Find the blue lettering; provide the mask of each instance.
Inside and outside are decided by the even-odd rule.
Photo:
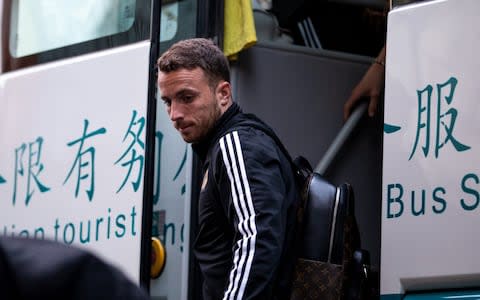
[[[103,217],[102,219],[101,217],[97,219],[96,222],[96,241],[100,240],[99,239],[99,227],[101,226],[99,226],[103,221]]]
[[[421,203],[421,207],[419,211],[416,211],[415,208],[415,191],[412,191],[411,194],[411,201],[412,215],[415,216],[424,215],[425,213],[425,202],[426,194],[425,190],[422,189]]]
[[[135,236],[136,235],[135,228],[135,218],[136,214],[135,210],[135,206],[133,206],[132,209],[131,214],[130,214],[132,218],[131,228],[132,236]]]
[[[171,231],[171,245],[174,245],[175,243],[175,224],[173,223],[169,223],[164,225],[164,244],[167,245],[168,237],[167,239],[168,235],[167,235],[169,228],[173,229]]]
[[[80,222],[80,242],[84,244],[90,242],[90,234],[91,224],[89,219],[87,222],[88,226],[87,233],[87,235],[84,239],[83,234],[83,222],[84,221]]]
[[[55,241],[58,241],[58,230],[60,226],[58,222],[59,222],[58,219],[58,217],[55,221],[54,230],[55,231],[54,238]]]
[[[388,190],[387,195],[387,218],[396,218],[401,216],[403,212],[403,208],[404,208],[403,202],[401,199],[403,195],[403,188],[401,184],[389,184],[387,187]],[[391,205],[396,202],[397,204],[398,202],[399,208],[396,214],[392,213],[392,210]],[[398,191],[398,196],[394,199],[392,195],[393,189],[397,189]]]
[[[463,209],[469,211],[474,210],[479,204],[480,200],[480,196],[477,190],[474,189],[466,186],[468,180],[473,180],[475,184],[479,184],[480,181],[477,175],[470,173],[465,175],[462,179],[462,184],[461,182],[462,189],[464,192],[473,196],[474,196],[475,200],[472,204],[468,204],[466,200],[462,198],[460,201]]]
[[[110,235],[111,219],[110,215],[111,211],[111,208],[108,208],[108,212],[107,225],[107,239],[110,239]]]
[[[119,228],[121,229],[120,233],[117,229],[115,232],[116,237],[120,238],[124,236],[126,231],[124,223],[126,219],[125,215],[121,214],[119,214],[116,219],[116,224],[118,229]],[[119,220],[123,220],[122,222]]]
[[[64,228],[63,233],[63,239],[64,243],[69,244],[70,244],[74,241],[75,235],[75,228],[73,224],[72,223],[68,223]],[[69,239],[67,239],[67,232],[68,228],[71,228],[71,235],[70,233],[71,238]]]
[[[434,189],[432,196],[434,201],[435,201],[441,205],[441,207],[439,208],[434,205],[432,205],[432,209],[434,212],[435,213],[440,214],[444,212],[446,208],[447,204],[445,199],[438,196],[437,193],[440,192],[444,195],[446,194],[446,190],[442,187],[438,187]]]
[[[45,237],[45,233],[43,227],[39,227],[35,229],[34,234],[34,238],[37,239],[42,239],[42,241]],[[41,238],[39,238],[40,236],[41,233]]]

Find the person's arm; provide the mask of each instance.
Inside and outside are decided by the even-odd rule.
[[[350,96],[344,105],[344,120],[348,119],[355,105],[364,97],[369,97],[368,115],[371,117],[375,115],[382,92],[384,88],[385,80],[385,66],[386,50],[384,46],[372,64],[359,82],[352,91]]]
[[[233,253],[233,264],[230,270],[224,293],[224,299],[250,299],[271,299],[274,282],[280,262],[286,227],[286,217],[288,205],[286,205],[286,188],[281,173],[280,162],[275,144],[269,137],[260,132],[243,130],[230,132],[220,140],[221,157],[224,167],[222,168],[224,175],[218,184],[220,189],[220,194],[224,196],[224,207],[234,229]]]

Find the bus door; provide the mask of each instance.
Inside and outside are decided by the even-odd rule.
[[[155,152],[152,161],[154,172],[153,193],[152,236],[159,239],[165,247],[166,260],[163,269],[157,270],[150,282],[150,294],[153,299],[172,300],[199,299],[201,292],[201,277],[190,248],[196,227],[197,205],[195,201],[199,185],[197,180],[202,177],[196,173],[198,163],[193,154],[190,145],[186,144],[172,125],[162,101],[156,101],[155,114],[156,125],[154,135]],[[180,40],[195,37],[208,37],[221,44],[223,1],[213,0],[184,0],[180,1],[162,1],[161,19],[159,31],[160,49],[155,55],[155,60],[174,43]],[[157,98],[160,99],[158,90],[155,86]],[[158,25],[154,19],[152,28]]]

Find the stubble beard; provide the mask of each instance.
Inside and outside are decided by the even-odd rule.
[[[189,138],[186,136],[181,135],[185,142],[190,143],[198,143],[205,139],[211,132],[214,128],[218,121],[222,115],[222,113],[221,109],[217,104],[216,100],[214,99],[210,105],[211,105],[211,107],[207,108],[210,112],[208,118],[207,118],[201,131],[199,131],[198,135],[193,137]],[[197,124],[196,126],[202,126],[198,124]]]

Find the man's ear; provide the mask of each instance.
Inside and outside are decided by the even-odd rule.
[[[220,101],[220,105],[223,106],[230,104],[232,97],[231,90],[231,86],[229,82],[225,81],[221,81],[217,86],[217,90],[216,92],[217,96]]]

